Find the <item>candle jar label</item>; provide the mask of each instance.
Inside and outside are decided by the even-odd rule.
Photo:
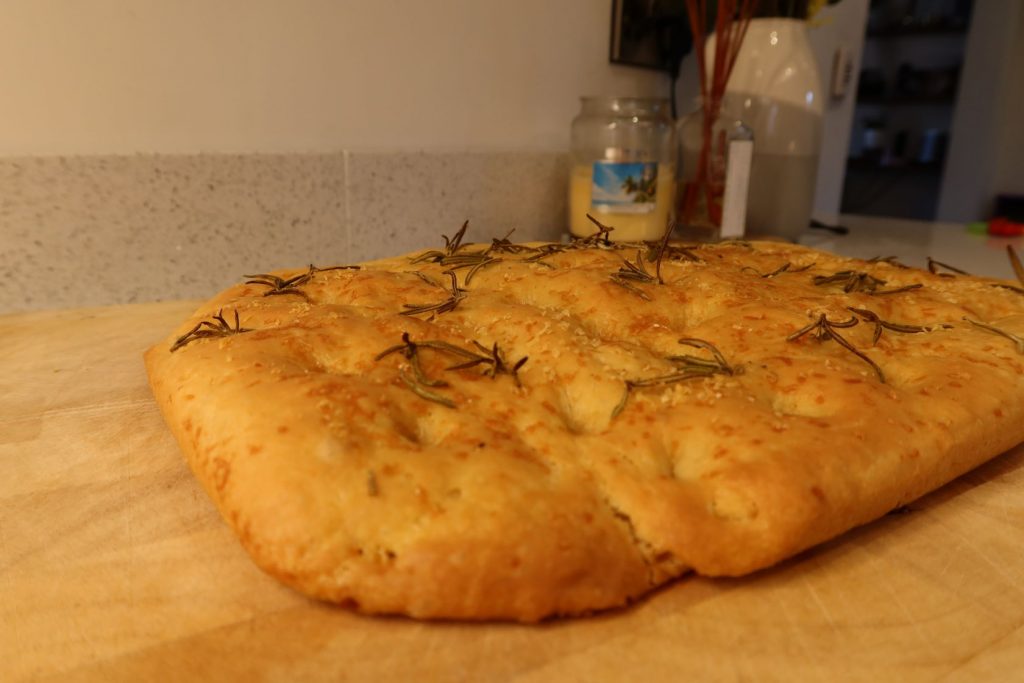
[[[658,164],[651,162],[617,162],[600,161],[594,162],[592,172],[591,205],[593,210],[603,213],[638,214],[654,213],[656,207],[658,184]]]

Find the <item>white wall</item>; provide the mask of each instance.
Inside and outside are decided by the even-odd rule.
[[[323,151],[344,148],[407,149],[562,149],[568,146],[568,128],[582,94],[667,95],[668,77],[652,72],[607,64],[611,0],[0,0],[0,156],[154,152],[170,153]]]
[[[815,16],[809,31],[809,39],[820,69],[822,82],[826,92],[821,145],[813,214],[815,218],[827,224],[838,224],[843,191],[850,137],[854,118],[857,87],[861,65],[869,4],[869,0],[844,0],[836,5],[824,8]],[[838,48],[844,48],[850,56],[853,77],[841,99],[828,94],[831,89],[833,58]]]

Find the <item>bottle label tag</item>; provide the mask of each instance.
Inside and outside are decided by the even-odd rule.
[[[720,236],[724,238],[742,237],[745,233],[749,183],[752,160],[753,140],[732,140],[729,144],[726,166],[724,194]]]
[[[591,202],[591,208],[596,212],[609,213],[645,214],[654,212],[656,203],[658,164],[654,162],[620,162],[598,161],[593,164]]]

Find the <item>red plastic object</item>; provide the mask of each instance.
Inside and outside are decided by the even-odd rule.
[[[1019,236],[1024,235],[1024,223],[1016,222],[1006,218],[999,217],[989,220],[988,231],[990,235],[1003,236]]]

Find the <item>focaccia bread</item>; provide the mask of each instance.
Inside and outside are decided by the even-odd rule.
[[[1014,284],[956,273],[929,261],[929,271],[906,267],[893,259],[851,260],[791,244],[734,242],[698,246],[606,243],[602,234],[571,244],[462,244],[462,231],[442,249],[352,266],[301,269],[251,277],[213,298],[145,357],[155,398],[196,475],[257,565],[305,594],[370,612],[429,618],[534,620],[619,606],[690,570],[707,576],[738,576],[763,568],[899,507],[1024,440],[1024,289]]]

